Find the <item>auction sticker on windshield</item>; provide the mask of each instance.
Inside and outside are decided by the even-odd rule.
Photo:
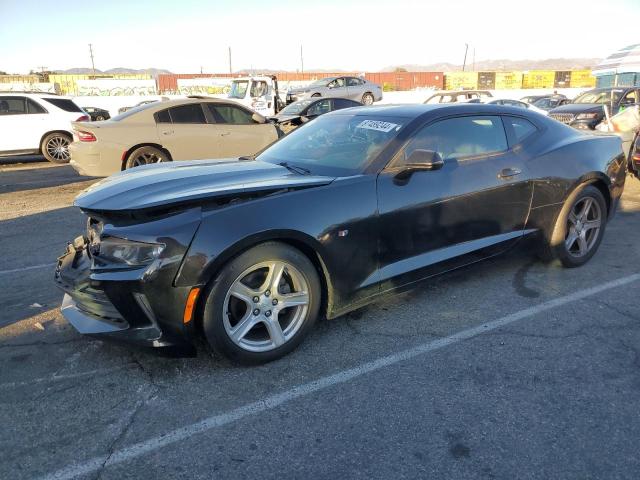
[[[356,126],[356,128],[360,128],[374,130],[383,132],[387,133],[394,129],[394,128],[399,129],[400,125],[394,123],[382,121],[370,120],[365,120]]]

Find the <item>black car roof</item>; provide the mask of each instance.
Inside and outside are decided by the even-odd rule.
[[[376,106],[369,106],[353,107],[346,109],[333,112],[327,115],[373,115],[381,117],[395,117],[416,118],[426,116],[440,117],[441,116],[461,114],[516,114],[520,116],[532,113],[520,107],[493,104],[489,105],[481,103],[454,103],[445,105],[439,104],[388,104]]]

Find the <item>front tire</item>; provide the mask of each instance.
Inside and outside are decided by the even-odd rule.
[[[600,190],[592,185],[583,185],[575,190],[566,201],[556,221],[550,240],[542,252],[542,257],[548,260],[557,259],[566,267],[571,268],[581,266],[588,262],[596,252],[603,238],[607,220],[607,204]]]
[[[42,141],[41,148],[42,153],[48,161],[58,164],[64,164],[70,161],[69,145],[72,141],[71,136],[65,133],[57,132],[46,135]]]
[[[139,166],[170,161],[167,153],[157,148],[149,146],[142,146],[133,151],[127,158],[124,168],[125,170]]]
[[[207,290],[202,320],[203,332],[212,349],[234,361],[245,364],[256,364],[268,362],[281,357],[292,351],[302,342],[313,326],[319,314],[321,294],[321,287],[317,271],[309,259],[298,250],[280,242],[268,242],[249,249],[228,263]]]

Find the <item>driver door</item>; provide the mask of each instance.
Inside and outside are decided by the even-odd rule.
[[[392,288],[484,258],[503,250],[522,236],[530,205],[532,190],[523,158],[508,148],[505,131],[500,116],[477,115],[445,118],[428,125],[419,130],[378,178],[378,197],[380,217],[380,278],[383,282],[382,289]],[[440,168],[431,170],[416,170],[406,178],[399,178],[398,173],[406,169],[405,162],[415,149],[437,152],[444,161]]]
[[[345,77],[339,77],[334,80],[327,85],[329,91],[328,93],[330,97],[344,98],[348,98],[348,90]]]

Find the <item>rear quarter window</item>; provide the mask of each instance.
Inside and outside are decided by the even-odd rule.
[[[516,117],[503,117],[507,126],[510,126],[512,130],[515,143],[520,143],[532,135],[537,132],[538,129],[530,122],[524,118]]]
[[[67,112],[78,112],[82,113],[83,111],[73,101],[69,99],[59,98],[43,98],[43,100]]]

